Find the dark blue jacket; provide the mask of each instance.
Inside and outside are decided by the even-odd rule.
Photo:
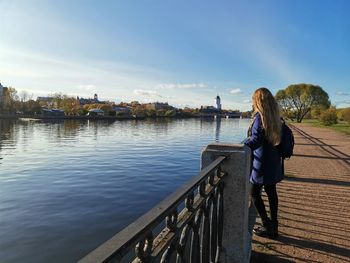
[[[257,113],[254,120],[251,131],[251,136],[245,141],[245,145],[251,148],[252,152],[252,169],[250,178],[250,182],[254,184],[263,185],[273,185],[278,183],[283,179],[282,164],[282,159],[276,147],[269,143],[265,137],[264,130],[262,124],[261,117],[259,113]]]

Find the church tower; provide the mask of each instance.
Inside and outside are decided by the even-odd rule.
[[[216,100],[216,107],[218,111],[221,111],[221,100],[219,96],[220,95],[217,95]]]

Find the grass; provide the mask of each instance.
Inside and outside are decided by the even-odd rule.
[[[338,123],[330,126],[326,126],[321,123],[320,122],[319,120],[315,119],[305,119],[301,122],[304,123],[310,124],[315,127],[326,128],[334,130],[345,134],[350,135],[350,124],[344,121],[338,121]],[[296,123],[296,121],[288,121],[291,123]]]

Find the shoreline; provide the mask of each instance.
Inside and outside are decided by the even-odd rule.
[[[144,117],[139,117],[127,116],[123,117],[119,116],[50,116],[34,115],[30,115],[22,114],[24,115],[10,114],[0,114],[0,120],[2,119],[15,120],[21,119],[42,120],[135,120],[144,119]]]
[[[34,115],[30,115],[22,114],[24,115],[14,114],[0,114],[0,120],[4,119],[11,120],[25,119],[36,120],[136,120],[153,119],[162,118],[179,119],[202,118],[207,118],[205,119],[212,118],[214,119],[218,117],[215,115],[204,115],[182,116],[155,116],[151,117],[135,116],[50,116]],[[222,115],[217,118],[227,118],[226,115]],[[228,118],[234,118],[238,119],[241,117],[232,117],[232,116]]]

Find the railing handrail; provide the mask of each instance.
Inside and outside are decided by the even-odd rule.
[[[190,180],[154,207],[118,233],[77,262],[79,263],[100,262],[105,262],[117,255],[121,257],[124,256],[123,250],[126,248],[131,246],[141,239],[146,238],[147,232],[145,229],[151,229],[159,225],[169,213],[181,203],[187,195],[202,183],[202,181],[206,180],[208,175],[212,172],[225,160],[226,156],[219,156],[209,165],[200,171],[198,175]],[[129,251],[125,251],[126,254]]]

